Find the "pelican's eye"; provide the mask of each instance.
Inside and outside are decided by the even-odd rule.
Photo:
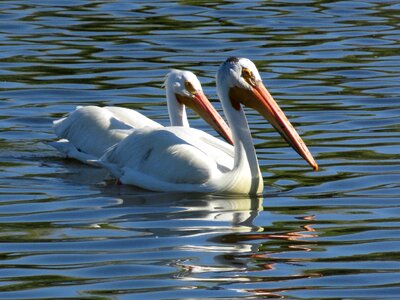
[[[185,81],[185,88],[189,93],[193,95],[194,93],[195,95],[197,91],[196,90],[193,86],[191,82],[187,81]]]
[[[247,68],[243,68],[242,71],[242,76],[245,80],[248,83],[253,86],[257,85],[256,84],[256,80],[255,77],[252,72],[252,71]]]

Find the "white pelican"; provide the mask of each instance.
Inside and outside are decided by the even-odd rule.
[[[222,64],[217,73],[217,89],[224,111],[233,134],[234,147],[222,141],[215,142],[210,135],[195,129],[182,127],[156,128],[141,128],[131,134],[104,154],[99,163],[109,169],[122,183],[134,185],[145,189],[159,191],[179,191],[258,194],[263,191],[263,181],[245,114],[242,105],[255,109],[268,120],[293,148],[317,171],[318,167],[311,154],[302,140],[263,84],[258,71],[253,62],[244,58],[236,58],[232,57]]]
[[[131,109],[110,106],[106,107],[90,106],[79,107],[66,117],[54,121],[54,129],[56,134],[61,140],[49,144],[69,157],[73,158],[89,164],[91,160],[99,159],[109,147],[121,141],[135,129],[146,127],[153,128],[163,128],[162,125]],[[221,117],[210,103],[204,94],[200,83],[196,76],[192,72],[177,70],[173,70],[167,75],[165,83],[167,98],[167,103],[170,120],[172,126],[178,126],[189,127],[185,105],[191,108],[196,112],[216,130],[223,137],[232,144],[232,136],[229,128]]]

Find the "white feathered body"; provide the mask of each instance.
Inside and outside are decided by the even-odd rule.
[[[79,107],[67,116],[58,120],[53,123],[55,133],[61,140],[50,144],[68,157],[74,158],[86,163],[99,158],[103,155],[108,148],[114,145],[122,140],[131,133],[134,129],[148,126],[158,128],[164,127],[156,122],[133,110],[125,108],[108,106],[108,107],[87,106],[83,107]]]
[[[144,127],[136,129],[122,141],[109,149],[101,159],[99,163],[111,171],[122,183],[135,185],[146,189],[162,191],[187,191],[198,192],[215,190],[214,186],[209,184],[217,177],[233,168],[234,161],[233,156],[234,152],[232,146],[202,131],[193,128],[181,127],[171,127],[157,128]]]

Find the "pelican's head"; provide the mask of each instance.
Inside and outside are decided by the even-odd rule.
[[[219,94],[222,90],[227,93],[226,97],[230,100],[229,104],[236,110],[241,110],[241,104],[256,110],[270,122],[273,126],[288,143],[297,152],[316,170],[318,170],[318,166],[309,150],[297,132],[268,91],[264,85],[257,69],[253,62],[245,58],[230,57],[224,62],[219,69],[217,75],[217,83],[219,87]],[[222,95],[219,96],[222,100]]]
[[[166,88],[172,90],[174,94],[182,96],[191,97],[193,91],[198,91],[203,93],[202,87],[200,82],[195,74],[189,71],[186,71],[174,69],[168,73],[166,77],[165,84]]]
[[[196,75],[189,71],[173,70],[166,76],[165,85],[167,90],[167,94],[173,94],[175,100],[180,105],[185,105],[193,110],[216,130],[225,140],[231,144],[233,144],[232,134],[228,126],[210,102],[203,92],[202,87]]]

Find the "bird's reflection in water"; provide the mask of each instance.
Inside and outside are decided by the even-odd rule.
[[[185,253],[178,259],[173,259],[169,264],[176,267],[178,271],[175,277],[186,281],[201,281],[204,274],[206,281],[212,280],[209,275],[221,272],[242,271],[245,266],[236,257],[240,254],[253,252],[254,244],[243,242],[233,243],[226,241],[225,237],[233,235],[260,231],[259,227],[254,225],[254,220],[262,209],[262,197],[203,194],[173,193],[155,193],[135,190],[130,187],[111,187],[107,186],[107,194],[114,193],[122,200],[120,206],[125,208],[127,213],[113,221],[125,228],[129,227],[133,230],[138,230],[158,239],[165,239],[168,243],[165,251],[175,251],[179,253]]]
[[[175,229],[186,229],[180,226],[180,224],[195,227],[200,225],[214,229],[218,228],[218,221],[224,227],[228,226],[236,231],[248,231],[255,230],[253,223],[254,219],[262,209],[262,198],[253,196],[242,195],[238,196],[234,195],[225,195],[194,193],[166,193],[150,192],[126,186],[112,186],[108,185],[102,189],[103,193],[120,198],[121,205],[131,211],[136,207],[141,211],[141,220],[149,222],[161,222],[169,220],[179,222],[172,224]],[[135,218],[136,212],[131,215],[128,214],[123,217],[128,221],[131,217]],[[187,223],[178,223],[183,221],[192,221]]]
[[[322,276],[316,272],[302,272],[304,252],[315,251],[315,243],[312,239],[319,234],[313,228],[316,216],[308,215],[286,219],[277,216],[282,215],[287,216],[286,211],[290,212],[290,207],[278,206],[269,207],[267,198],[265,204],[269,208],[263,210],[263,197],[258,197],[204,194],[176,193],[158,193],[141,190],[130,186],[117,186],[111,180],[104,184],[92,184],[96,197],[102,196],[115,200],[112,206],[103,207],[107,212],[108,228],[131,233],[128,238],[129,245],[124,244],[124,249],[142,258],[142,263],[153,263],[158,261],[176,269],[170,276],[184,282],[184,286],[194,288],[205,285],[210,288],[223,285],[226,289],[255,296],[266,297],[281,297],[285,292],[279,283]],[[124,241],[128,241],[124,235]]]
[[[107,172],[100,168],[96,168],[71,161],[62,167],[68,172],[64,173],[62,172],[56,175],[73,183],[88,184],[91,186],[96,197],[100,196],[111,197],[115,199],[118,204],[118,208],[126,212],[123,216],[119,216],[119,220],[131,221],[135,220],[140,216],[141,221],[146,221],[150,229],[157,222],[191,220],[193,225],[197,224],[195,221],[203,222],[204,226],[208,221],[211,228],[218,227],[217,222],[220,222],[237,230],[253,231],[253,220],[262,209],[262,197],[243,195],[231,195],[196,193],[175,193],[153,192],[144,190],[131,186],[114,184],[114,181],[109,179]],[[172,226],[177,229],[184,229],[183,226]]]

